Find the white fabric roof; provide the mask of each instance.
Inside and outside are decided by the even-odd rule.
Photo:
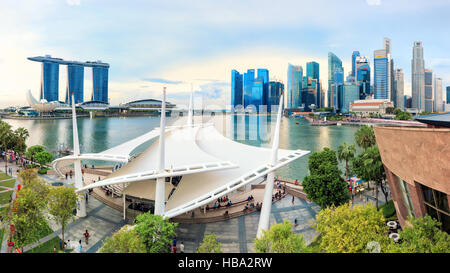
[[[225,137],[216,129],[212,123],[189,126],[185,126],[186,118],[179,118],[172,127],[166,127],[165,150],[165,172],[161,173],[157,172],[159,153],[159,138],[148,148],[127,164],[101,181],[78,190],[119,183],[130,183],[124,191],[125,194],[147,199],[154,200],[156,177],[183,176],[172,196],[167,200],[169,194],[173,186],[169,183],[165,183],[166,201],[165,216],[171,218],[205,204],[258,179],[300,157],[309,153],[309,151],[278,149],[278,162],[273,166],[269,165],[271,154],[271,149],[242,144],[231,140]],[[156,129],[144,135],[95,155],[99,157],[112,154],[128,158],[130,152],[143,143],[159,135],[160,130]],[[224,118],[220,116],[212,119]],[[69,157],[65,157],[73,162]]]

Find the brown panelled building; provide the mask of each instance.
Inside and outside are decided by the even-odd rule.
[[[450,198],[450,128],[429,125],[429,128],[395,127],[375,126],[374,130],[377,142],[385,169],[391,193],[400,223],[404,226],[407,216],[422,217],[427,213],[442,223],[442,230],[450,232],[450,212],[449,208]]]

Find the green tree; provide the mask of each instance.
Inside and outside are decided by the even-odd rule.
[[[352,253],[371,252],[370,246],[369,242],[376,242],[380,247],[380,251],[385,252],[392,243],[387,235],[388,231],[382,212],[377,210],[373,205],[367,204],[366,206],[356,205],[352,208],[347,204],[336,207],[331,207],[321,210],[316,216],[316,223],[313,224],[313,228],[321,234],[321,238],[319,247],[322,252],[331,253]]]
[[[362,125],[355,133],[355,140],[358,146],[364,148],[362,149],[366,149],[376,144],[375,134],[374,133],[373,128],[366,125]]]
[[[33,161],[35,160],[34,157],[37,153],[44,151],[45,149],[43,146],[39,145],[35,145],[28,148],[25,154],[27,157]]]
[[[438,228],[442,224],[428,215],[426,215],[422,218],[410,218],[408,219],[412,226],[406,225],[403,228],[399,233],[401,239],[401,243],[395,244],[391,248],[392,252],[409,253],[450,253],[450,235]]]
[[[257,253],[304,253],[308,251],[306,244],[303,238],[303,234],[299,234],[295,233],[292,229],[292,225],[289,221],[285,219],[283,223],[276,224],[271,226],[269,230],[264,230],[262,236],[259,238],[255,238],[254,242]]]
[[[171,240],[176,236],[175,229],[178,224],[171,222],[159,215],[154,215],[148,212],[137,216],[135,228],[146,247],[148,253],[166,253],[170,252],[169,245],[171,245]]]
[[[45,189],[46,183],[36,180],[30,184],[31,186],[24,187],[18,192],[15,200],[12,204],[11,214],[9,212],[9,221],[15,228],[15,247],[22,248],[27,245],[37,242],[40,238],[42,229],[46,228],[48,224],[45,217],[44,212],[47,206],[48,201],[45,194],[43,194],[45,190],[36,191],[35,189],[38,188]]]
[[[1,150],[7,152],[13,145],[13,132],[10,125],[9,124],[5,122],[0,120],[0,144]],[[6,154],[5,157],[5,171],[7,174],[7,165]]]
[[[53,155],[49,152],[44,150],[44,151],[39,152],[34,155],[35,160],[40,164],[41,170],[45,164],[51,162],[53,159]]]
[[[217,241],[216,236],[215,234],[210,234],[205,236],[204,235],[203,241],[197,249],[197,253],[222,253],[221,248],[221,243]]]
[[[399,112],[401,113],[397,113],[394,119],[397,120],[410,120],[412,116],[409,112]]]
[[[346,175],[347,178],[350,175],[349,162],[350,161],[354,158],[356,151],[354,144],[349,145],[348,146],[346,142],[342,142],[344,143],[340,145],[338,149],[338,157],[339,161],[345,161]]]
[[[75,219],[73,212],[76,209],[77,195],[74,188],[66,187],[51,187],[48,196],[48,211],[51,216],[55,221],[55,222],[61,226],[62,240],[64,241],[65,228],[70,221],[74,221]]]
[[[335,152],[327,147],[321,152],[316,152],[311,155],[309,159],[309,167],[310,175],[305,177],[302,184],[304,193],[305,192],[308,198],[323,208],[333,205],[337,206],[346,202],[350,199],[349,193],[344,180],[341,175],[342,174],[337,165],[337,160]]]
[[[393,110],[393,114],[396,115],[397,115],[403,112],[400,108],[396,108]]]
[[[112,237],[107,237],[100,251],[102,253],[146,253],[146,246],[142,241],[137,231],[130,225],[126,225],[112,235]]]
[[[381,158],[378,147],[374,146],[367,149],[361,154],[353,160],[353,169],[356,174],[360,178],[364,180],[371,181],[375,182],[376,186],[376,206],[378,209],[378,188],[380,187],[385,197],[385,202],[388,203],[388,193],[385,188],[385,184],[386,176],[384,167]]]
[[[38,178],[37,173],[35,169],[28,169],[21,171],[18,175],[18,177],[21,181],[24,187],[25,186],[26,186],[33,181]]]

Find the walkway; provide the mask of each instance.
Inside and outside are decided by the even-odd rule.
[[[214,223],[190,224],[179,224],[177,229],[178,239],[177,237],[178,246],[183,240],[185,247],[185,252],[190,253],[195,252],[205,236],[213,233],[217,235],[217,239],[222,245],[222,251],[226,253],[248,253],[255,252],[254,243],[253,243],[256,236],[257,228],[259,221],[259,211],[251,214],[228,220]],[[313,228],[310,227],[310,221],[314,219],[316,214],[321,208],[316,205],[294,196],[294,205],[292,205],[292,196],[289,195],[277,202],[272,205],[271,215],[270,220],[271,224],[283,222],[284,218],[293,223],[297,217],[298,226],[294,228],[295,232],[303,234],[305,240],[307,244],[311,243],[314,238],[318,235]]]

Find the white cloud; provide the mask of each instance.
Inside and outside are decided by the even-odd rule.
[[[371,6],[377,6],[381,5],[381,0],[366,0],[366,3]]]

